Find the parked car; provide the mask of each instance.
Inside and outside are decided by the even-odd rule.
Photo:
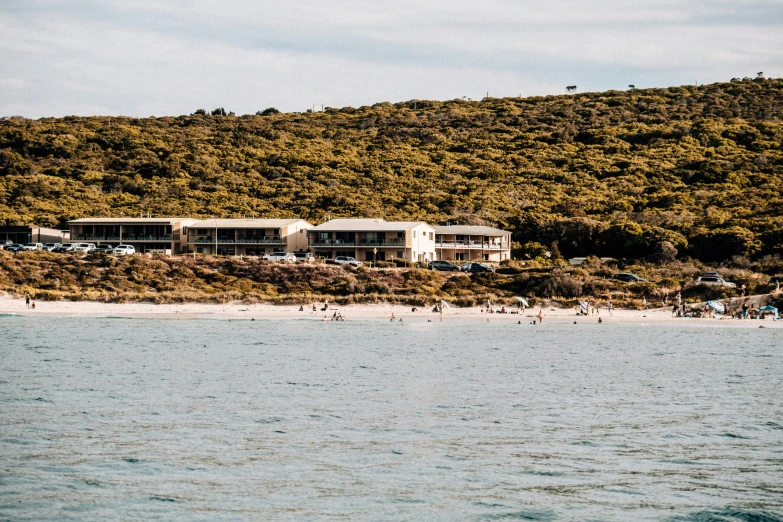
[[[6,244],[4,249],[10,252],[17,252],[23,249],[24,245],[20,244],[15,244],[11,243],[13,244]]]
[[[354,257],[346,256],[337,256],[335,259],[335,263],[339,265],[347,265],[359,267],[363,265],[363,262],[357,261]]]
[[[130,245],[119,245],[113,248],[112,253],[115,255],[129,255],[137,253],[134,246]]]
[[[615,280],[632,283],[637,282],[647,282],[647,280],[636,275],[631,273],[618,273],[613,275],[613,279]]]
[[[101,253],[110,254],[113,252],[113,248],[111,244],[108,244],[104,245],[99,245],[95,248],[93,252],[97,253]]]
[[[270,261],[278,262],[282,262],[286,261],[292,263],[296,261],[296,257],[292,253],[282,252],[274,252],[270,254],[265,254],[262,259]]]
[[[315,257],[312,253],[308,252],[295,252],[294,254],[296,262],[305,262],[309,263],[311,262],[315,262]]]
[[[495,268],[491,266],[481,263],[467,263],[462,266],[461,270],[465,272],[472,273],[495,272]]]
[[[62,246],[62,244],[60,243],[47,243],[43,245],[42,250],[48,251],[50,252],[54,250],[56,248]]]
[[[697,283],[707,285],[714,285],[730,287],[736,287],[736,284],[732,282],[728,282],[718,276],[710,275],[706,274],[698,278]]]
[[[73,245],[71,244],[64,244],[66,245],[61,245],[52,249],[51,251],[57,253],[72,252],[73,250]]]
[[[90,253],[95,250],[96,246],[92,243],[74,243],[72,246],[72,251],[77,252],[81,252]]]
[[[460,267],[447,261],[441,260],[434,260],[429,262],[427,266],[430,270],[439,271],[459,271]]]
[[[33,251],[42,250],[43,248],[43,244],[39,243],[29,243],[27,244],[22,246],[20,250],[27,251]]]

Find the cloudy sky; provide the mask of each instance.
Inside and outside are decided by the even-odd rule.
[[[382,101],[468,97],[561,94],[566,85],[579,85],[579,92],[603,90],[718,82],[763,72],[769,77],[783,77],[783,0],[387,0],[0,0],[0,116],[127,115],[177,115],[220,106],[242,115],[273,106],[284,111],[302,111],[313,106],[356,107]]]

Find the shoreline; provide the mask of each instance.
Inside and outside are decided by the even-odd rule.
[[[389,321],[393,312],[396,321],[425,323],[441,321],[441,315],[429,309],[414,311],[412,306],[396,304],[355,304],[343,306],[330,303],[328,311],[322,311],[323,303],[316,303],[316,311],[312,312],[312,303],[301,312],[297,305],[248,304],[237,302],[223,304],[207,303],[164,304],[142,303],[107,303],[92,301],[37,301],[35,309],[26,309],[24,298],[6,294],[0,296],[0,314],[29,317],[156,319],[277,320],[295,320],[330,321],[332,316],[336,312],[344,316],[346,321]],[[783,328],[783,321],[775,321],[771,318],[756,320],[689,318],[674,318],[668,309],[629,310],[616,308],[611,316],[605,308],[600,311],[600,315],[586,316],[577,316],[572,308],[556,308],[546,307],[544,311],[543,326],[550,323],[563,324],[597,324],[600,316],[604,324],[673,324],[695,326]],[[479,307],[459,308],[453,306],[442,314],[443,322],[484,322],[528,324],[537,319],[539,308],[528,308],[524,313],[484,314]]]

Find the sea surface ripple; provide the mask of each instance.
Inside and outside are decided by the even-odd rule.
[[[570,520],[783,521],[783,331],[774,329],[690,328],[683,326],[597,325],[529,325],[457,322],[367,322],[176,320],[0,317],[0,520],[97,520],[120,519],[187,520]]]

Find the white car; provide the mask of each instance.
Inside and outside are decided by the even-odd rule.
[[[705,285],[714,285],[730,287],[736,287],[736,284],[732,282],[728,282],[724,280],[718,276],[701,276],[697,281],[697,283]]]
[[[357,261],[354,257],[346,256],[337,256],[335,259],[335,263],[341,265],[347,265],[359,267],[363,265],[363,262]]]
[[[288,261],[286,262],[293,263],[297,260],[293,253],[281,252],[274,252],[270,254],[265,254],[262,259],[270,261],[279,262]]]
[[[72,247],[72,251],[77,252],[82,252],[89,253],[95,250],[95,244],[89,243],[74,243]]]
[[[48,251],[50,252],[56,248],[60,247],[63,245],[60,243],[47,243],[43,245],[42,250]]]
[[[27,251],[31,251],[42,250],[43,248],[43,244],[39,243],[29,243],[25,245],[19,250]]]
[[[294,255],[297,262],[303,262],[308,263],[315,262],[315,258],[313,254],[309,252],[295,252]]]
[[[119,245],[113,249],[112,253],[116,255],[130,255],[135,254],[135,247],[131,245]]]

